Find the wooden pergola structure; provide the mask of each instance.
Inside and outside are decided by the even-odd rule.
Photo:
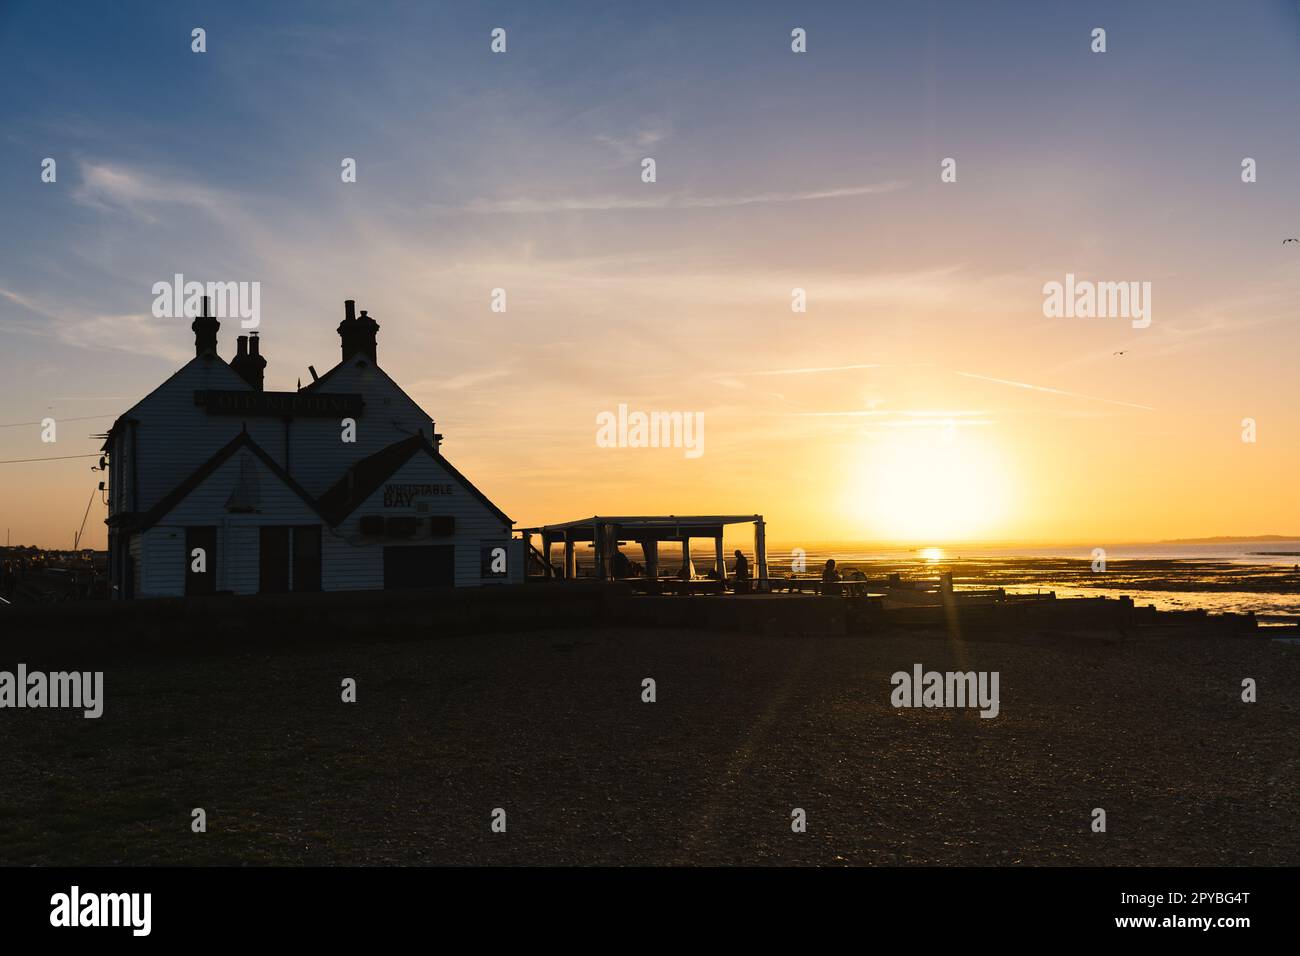
[[[664,542],[681,543],[682,566],[675,576],[688,578],[694,575],[690,555],[690,543],[693,538],[713,538],[715,545],[715,569],[719,580],[726,580],[727,573],[723,548],[723,530],[728,525],[752,523],[754,527],[754,567],[751,572],[754,585],[766,590],[768,573],[765,542],[765,522],[761,514],[714,516],[598,516],[531,528],[515,529],[544,563],[550,577],[552,545],[564,544],[564,560],[559,579],[570,580],[576,578],[575,544],[592,543],[595,553],[596,577],[602,580],[613,579],[612,560],[620,544],[629,541],[641,545],[645,559],[645,575],[648,581],[659,580],[659,543]],[[533,548],[532,536],[540,534],[541,548]]]

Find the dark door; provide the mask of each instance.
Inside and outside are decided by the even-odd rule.
[[[185,592],[186,596],[213,594],[216,590],[217,558],[217,528],[212,526],[190,527],[185,529]],[[199,564],[200,556],[195,554],[196,550],[202,550],[202,563]],[[196,566],[203,567],[202,571],[195,571]]]
[[[384,548],[384,589],[423,588],[454,585],[454,545],[433,545],[429,546],[389,546]]]
[[[259,593],[283,593],[289,591],[289,562],[290,530],[289,526],[264,526],[259,528]]]
[[[292,590],[297,591],[321,591],[321,526],[298,526],[293,528],[293,567]]]

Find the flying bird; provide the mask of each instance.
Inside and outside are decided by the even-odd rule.
[[[1282,244],[1285,245],[1289,243],[1300,243],[1300,239],[1294,238],[1287,238],[1289,239],[1284,239]]]
[[[1127,350],[1122,350],[1120,351],[1116,351],[1112,354],[1115,356],[1121,356],[1127,354]]]

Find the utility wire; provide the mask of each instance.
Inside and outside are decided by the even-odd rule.
[[[83,421],[103,418],[108,417],[117,417],[112,413],[105,414],[70,418],[61,418],[53,415],[48,417],[54,418],[56,422],[62,422]],[[0,428],[19,427],[37,425],[43,424],[42,420],[33,422],[25,422],[0,424]]]
[[[0,460],[0,464],[35,462],[72,459],[89,457],[94,458],[101,456],[97,453],[93,454],[61,456],[42,458],[14,459],[15,460]]]

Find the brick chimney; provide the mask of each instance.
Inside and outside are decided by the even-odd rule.
[[[260,347],[258,333],[254,332],[249,336],[237,336],[237,353],[230,363],[231,368],[245,381],[258,391],[262,391],[264,383],[264,372],[267,362],[260,354]]]
[[[202,314],[194,319],[191,328],[195,335],[195,342],[196,356],[200,356],[209,351],[215,354],[217,350],[217,333],[220,327],[220,323],[216,318],[209,315],[209,297],[205,296],[202,299]]]
[[[377,332],[380,325],[363,309],[358,318],[355,313],[355,300],[345,300],[345,318],[336,329],[341,338],[342,360],[345,362],[357,355],[364,355],[377,365]]]

